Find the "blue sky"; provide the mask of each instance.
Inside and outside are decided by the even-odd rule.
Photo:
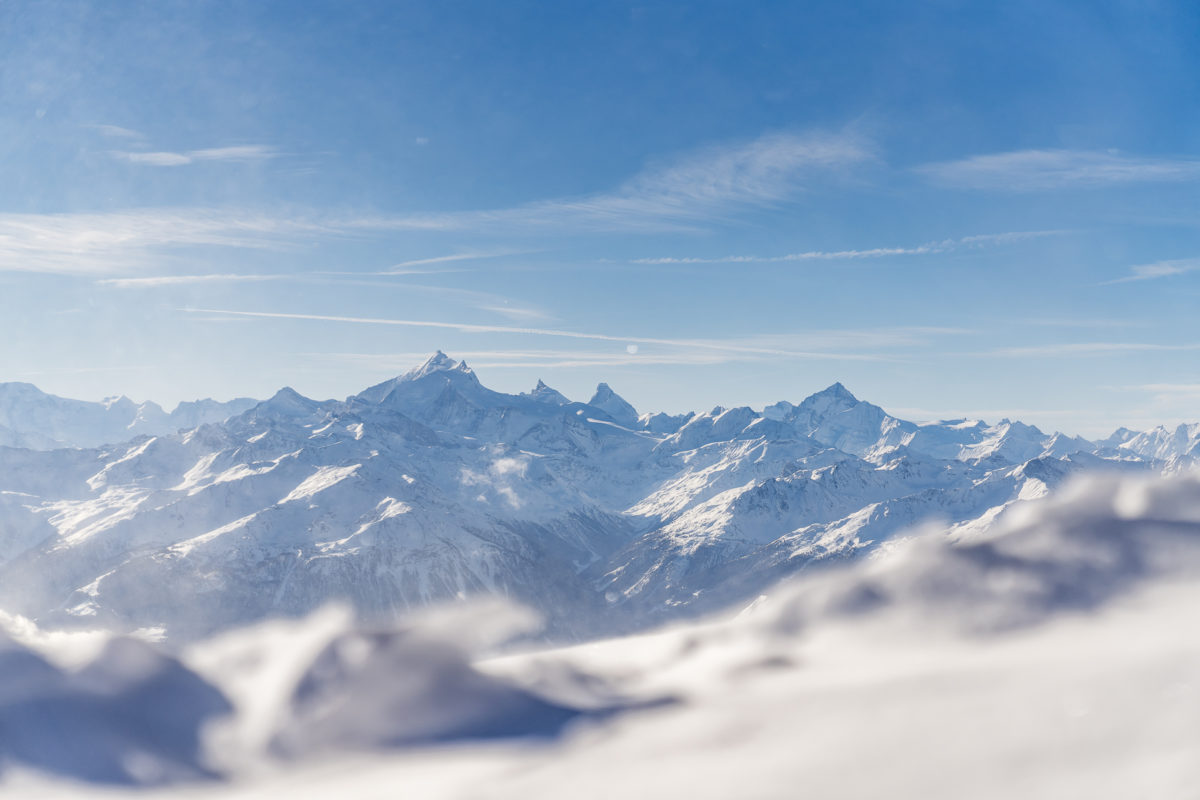
[[[120,393],[170,404],[200,396],[268,395],[284,384],[315,397],[341,397],[410,367],[438,348],[467,360],[490,387],[520,392],[540,379],[581,400],[603,379],[643,410],[677,410],[797,400],[834,381],[904,417],[1006,416],[1085,435],[1200,418],[1200,6],[1186,2],[1041,2],[998,3],[466,3],[4,3],[0,20],[0,380],[25,380],[62,395],[93,398]]]

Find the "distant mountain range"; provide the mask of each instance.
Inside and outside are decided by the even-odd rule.
[[[30,383],[0,383],[0,445],[41,450],[69,447],[91,447],[128,440],[139,435],[160,435],[193,428],[204,423],[220,421],[257,405],[257,400],[240,398],[221,403],[210,399],[180,403],[170,414],[154,402],[135,403],[125,396],[109,398],[101,402],[90,402],[63,398],[45,393]]]
[[[0,384],[0,487],[0,606],[50,626],[158,628],[180,642],[262,617],[303,614],[330,600],[348,600],[367,618],[470,595],[498,593],[531,605],[547,616],[550,635],[567,640],[622,632],[752,599],[778,578],[831,560],[859,556],[925,519],[951,523],[951,537],[973,537],[1014,504],[1041,497],[1079,470],[1177,471],[1192,466],[1200,455],[1200,424],[1138,433],[1122,430],[1100,442],[1044,432],[1020,422],[956,420],[920,424],[899,420],[836,384],[797,403],[780,402],[759,411],[744,407],[681,415],[641,414],[604,383],[587,403],[574,402],[541,382],[530,392],[512,396],[487,389],[465,364],[440,353],[418,368],[341,401],[314,401],[286,388],[267,401],[183,404],[173,412],[123,399],[96,404],[51,397],[26,384]]]

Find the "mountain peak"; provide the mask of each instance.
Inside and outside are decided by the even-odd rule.
[[[850,402],[858,403],[858,399],[840,382],[836,382],[814,396],[821,396],[840,399]]]
[[[474,377],[474,373],[464,361],[458,361],[447,355],[442,351],[438,350],[420,366],[411,370],[402,377],[407,380],[417,380],[439,372],[447,372],[460,373]]]
[[[99,403],[107,410],[116,408],[127,409],[131,409],[137,406],[131,399],[124,395],[105,397]]]
[[[638,416],[636,409],[619,395],[615,393],[607,383],[602,382],[598,384],[595,394],[587,404],[606,412],[614,420],[621,424],[629,426],[637,426]]]
[[[439,350],[422,364],[397,377],[389,379],[366,389],[350,398],[370,403],[382,403],[390,397],[406,398],[405,402],[417,402],[414,398],[423,397],[425,401],[430,400],[444,389],[447,384],[452,384],[458,388],[473,392],[483,389],[477,377],[464,361],[457,361]]]
[[[319,404],[315,401],[302,395],[290,387],[286,386],[277,391],[271,398],[257,405],[255,409],[265,412],[270,412],[287,416],[302,416],[312,413]]]
[[[850,409],[858,405],[860,401],[840,382],[836,382],[825,389],[806,398],[795,410],[822,415],[833,412],[838,412]]]
[[[0,394],[8,394],[24,396],[54,396],[47,394],[31,383],[23,382],[0,382]]]
[[[566,397],[556,390],[544,383],[544,380],[539,379],[534,389],[524,395],[536,401],[555,404],[556,405],[567,405],[570,401]]]

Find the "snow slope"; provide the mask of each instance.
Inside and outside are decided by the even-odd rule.
[[[137,785],[139,798],[394,797],[398,787],[424,798],[756,797],[1041,798],[1195,798],[1200,742],[1200,635],[1193,624],[1200,576],[1200,479],[1193,473],[1163,477],[1110,474],[1071,480],[1062,490],[999,521],[987,532],[957,539],[934,527],[822,574],[775,586],[750,607],[714,620],[560,649],[496,653],[497,646],[529,627],[529,616],[504,605],[459,606],[379,628],[357,628],[348,614],[330,609],[302,622],[273,622],[193,644],[177,661],[129,639],[85,643],[9,623],[22,643],[5,642],[10,687],[39,685],[58,717],[29,716],[15,691],[0,696],[0,737],[6,797],[95,797],[98,783]],[[70,734],[29,749],[24,734],[52,724]],[[85,772],[117,761],[154,766],[142,772]],[[119,685],[129,709],[149,711],[118,715],[104,702]],[[164,718],[178,721],[171,734],[158,741]],[[80,672],[56,665],[72,659],[86,664]],[[149,791],[142,787],[166,781],[176,785]],[[172,693],[153,694],[166,681]]]

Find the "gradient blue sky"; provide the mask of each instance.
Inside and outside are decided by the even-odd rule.
[[[0,380],[27,380],[60,395],[91,398],[120,393],[167,404],[200,396],[269,395],[285,383],[310,396],[339,398],[408,368],[437,348],[467,360],[494,389],[525,391],[539,378],[581,400],[603,379],[644,411],[794,401],[834,381],[904,417],[1008,416],[1084,435],[1200,418],[1200,11],[1195,2],[504,3],[485,2],[324,3],[10,2],[0,6]]]

